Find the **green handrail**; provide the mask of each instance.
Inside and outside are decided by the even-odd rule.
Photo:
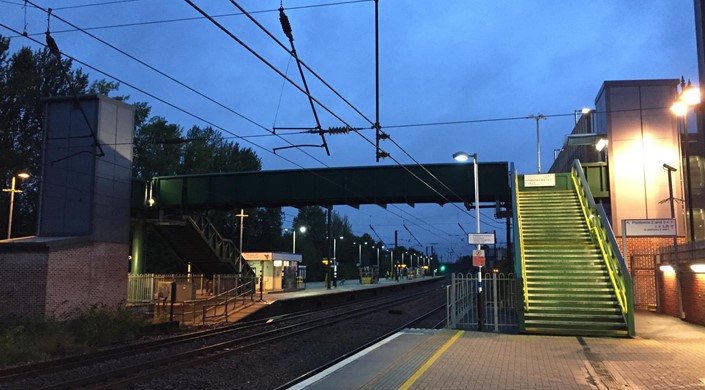
[[[525,312],[529,311],[528,287],[526,277],[526,272],[525,257],[523,239],[522,221],[518,199],[519,186],[518,181],[518,175],[516,171],[514,173],[514,185],[513,198],[514,204],[514,216],[517,226],[517,230],[516,239],[518,243],[521,262],[521,267],[524,302],[524,310]]]
[[[571,177],[580,202],[581,207],[590,232],[593,238],[598,244],[609,273],[610,279],[614,287],[622,313],[628,328],[628,336],[634,336],[633,294],[631,277],[619,250],[612,230],[603,208],[595,203],[579,160],[574,160],[571,171]]]

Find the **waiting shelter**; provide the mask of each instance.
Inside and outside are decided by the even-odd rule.
[[[282,291],[289,291],[299,289],[304,287],[303,282],[305,275],[305,266],[299,267],[302,260],[302,254],[272,252],[243,252],[242,256],[245,260],[255,271],[255,275],[261,279],[262,287],[265,292]]]

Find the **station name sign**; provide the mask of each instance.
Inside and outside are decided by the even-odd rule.
[[[623,229],[625,236],[634,237],[674,237],[677,235],[676,224],[676,220],[672,218],[668,218],[666,219],[627,219],[623,220]]]
[[[555,178],[555,174],[530,174],[524,175],[524,187],[555,187],[556,183]]]

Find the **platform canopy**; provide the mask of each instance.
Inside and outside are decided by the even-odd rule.
[[[164,210],[244,209],[256,207],[300,207],[314,205],[322,206],[345,205],[356,207],[362,204],[376,204],[384,207],[388,204],[401,204],[434,203],[442,205],[451,202],[472,204],[474,197],[474,181],[472,164],[443,164],[378,166],[244,172],[160,177],[153,178],[147,187],[133,189],[133,206],[139,208],[149,204],[152,198],[152,208]],[[487,162],[478,164],[479,174],[480,203],[511,209],[511,197],[508,162]]]

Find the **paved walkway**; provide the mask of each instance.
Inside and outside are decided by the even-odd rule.
[[[566,389],[660,389],[705,388],[705,327],[689,324],[672,317],[650,313],[636,313],[636,338],[629,339],[582,337],[513,335],[449,330],[407,330],[352,358],[300,387],[310,389]]]

